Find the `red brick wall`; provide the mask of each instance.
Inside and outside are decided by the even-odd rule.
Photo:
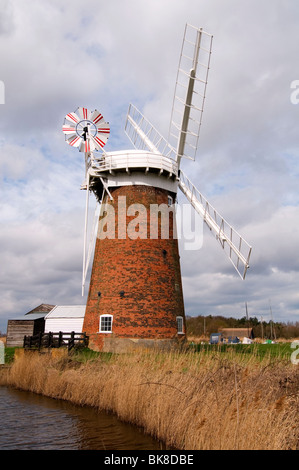
[[[115,234],[115,239],[101,239],[97,238],[83,330],[90,335],[90,347],[101,350],[103,346],[103,337],[111,334],[99,333],[99,319],[102,314],[113,314],[112,336],[124,338],[181,339],[183,335],[177,335],[177,316],[184,316],[184,308],[178,248],[178,241],[173,238],[173,226],[172,213],[169,218],[169,239],[161,239],[160,226],[158,239],[150,239],[150,225],[149,220],[150,204],[168,204],[168,192],[161,189],[141,185],[120,187],[112,191],[113,201],[107,200],[114,208],[116,217]],[[134,203],[142,204],[147,210],[147,219],[143,225],[136,226],[136,230],[140,232],[144,239],[118,239],[118,220],[124,216],[118,213],[118,196],[126,196],[126,204],[127,208]],[[126,217],[126,225],[131,222],[135,225],[138,214]],[[103,215],[100,219],[108,221]],[[119,295],[122,290],[125,296]],[[104,225],[104,231],[108,227]]]

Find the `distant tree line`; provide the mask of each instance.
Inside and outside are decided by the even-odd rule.
[[[201,316],[193,317],[187,316],[186,320],[187,324],[187,332],[189,336],[208,336],[222,328],[253,328],[253,332],[255,337],[267,339],[273,339],[282,338],[286,339],[299,338],[299,322],[274,322],[270,320],[269,322],[263,321],[261,322],[257,317],[250,317],[248,318],[245,316],[239,319],[231,317],[227,318],[222,316],[213,316],[211,315],[205,316],[199,315]]]

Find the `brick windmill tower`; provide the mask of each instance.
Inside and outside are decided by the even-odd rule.
[[[176,225],[175,206],[179,187],[189,202],[201,216],[228,255],[243,280],[249,265],[251,247],[214,209],[184,174],[180,168],[181,158],[195,159],[201,123],[211,54],[212,36],[202,30],[186,24],[176,82],[169,136],[166,141],[154,127],[134,106],[130,105],[126,123],[126,132],[135,148],[127,151],[105,152],[103,148],[109,136],[109,125],[97,110],[91,112],[82,107],[66,116],[63,128],[67,143],[85,153],[86,178],[82,188],[87,190],[83,266],[82,295],[94,241],[90,242],[88,253],[86,240],[89,196],[92,191],[99,202],[100,213],[97,217],[98,222],[97,235],[83,330],[89,335],[91,348],[105,351],[120,352],[141,347],[167,347],[178,344],[186,338],[185,316]]]

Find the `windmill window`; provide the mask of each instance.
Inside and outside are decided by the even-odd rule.
[[[184,334],[184,333],[183,317],[182,316],[178,316],[177,319],[177,329],[178,334]]]
[[[100,333],[112,333],[112,326],[113,316],[111,315],[101,315],[100,318]]]

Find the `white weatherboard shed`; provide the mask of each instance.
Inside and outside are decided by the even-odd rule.
[[[73,305],[71,306],[56,306],[46,315],[45,320],[45,333],[54,332],[71,332],[82,333],[83,324],[85,313],[86,305]]]

